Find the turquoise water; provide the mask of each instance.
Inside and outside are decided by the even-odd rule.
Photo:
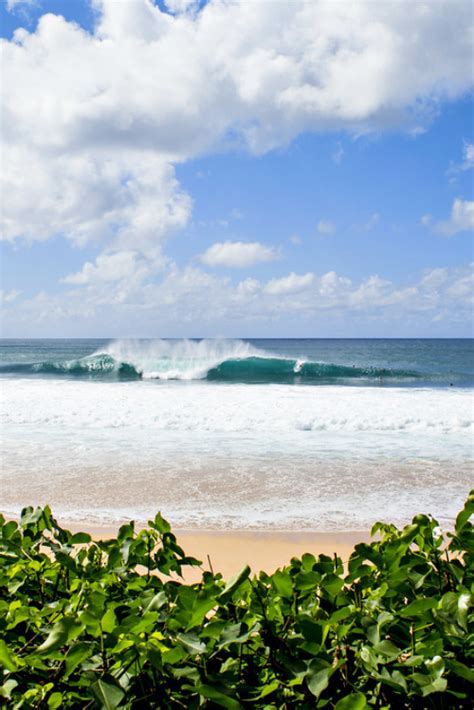
[[[178,380],[201,380],[228,382],[308,384],[377,385],[393,386],[472,387],[474,383],[474,340],[358,339],[343,340],[291,339],[257,339],[238,341],[213,340],[197,341],[154,340],[144,341],[111,341],[98,340],[4,340],[0,342],[0,376],[20,376],[83,377],[92,378]]]
[[[114,341],[102,340],[0,340],[0,387],[2,394],[2,466],[0,470],[0,510],[15,515],[26,504],[49,504],[66,520],[118,522],[130,518],[146,520],[159,510],[175,525],[184,527],[274,530],[366,530],[378,519],[403,523],[419,511],[431,512],[448,527],[474,482],[473,456],[474,428],[474,341],[468,340],[179,340]]]

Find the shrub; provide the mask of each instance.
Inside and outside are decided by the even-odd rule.
[[[432,517],[418,514],[402,531],[391,525],[376,523],[371,534],[378,536],[369,544],[356,545],[346,568],[339,557],[304,555],[271,574],[251,575],[248,566],[226,584],[221,575],[203,571],[200,583],[185,584],[179,576],[185,567],[201,564],[186,555],[160,513],[146,529],[135,532],[133,521],[121,527],[116,539],[94,541],[85,533],[72,534],[58,525],[48,508],[24,509],[19,523],[0,518],[0,664],[4,667],[0,696],[10,708],[245,708],[331,708],[357,710],[365,708],[471,708],[474,648],[471,605],[474,577],[473,492],[457,518],[454,531],[444,539]]]

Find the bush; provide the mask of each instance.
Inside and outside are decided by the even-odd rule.
[[[85,533],[72,534],[58,525],[48,508],[23,510],[20,523],[0,519],[0,662],[4,669],[0,696],[10,708],[244,708],[334,708],[338,710],[372,708],[472,708],[473,656],[472,600],[474,491],[456,520],[455,531],[443,539],[435,519],[420,514],[403,531],[379,522],[372,529],[379,539],[356,546],[345,569],[340,558],[306,554],[273,573],[251,577],[248,566],[226,584],[219,574],[203,571],[200,583],[186,584],[178,580],[183,568],[201,564],[180,549],[168,523],[158,514],[148,528],[135,533],[133,522],[122,526],[116,539],[94,541]]]

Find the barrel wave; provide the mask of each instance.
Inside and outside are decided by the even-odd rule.
[[[99,379],[132,380],[144,379],[193,381],[200,380],[228,383],[258,383],[321,384],[347,381],[351,383],[384,382],[417,382],[423,375],[415,370],[397,369],[329,363],[279,356],[260,350],[243,341],[215,340],[189,341],[163,341],[148,342],[114,341],[102,352],[97,352],[82,358],[71,360],[24,363],[9,363],[0,367],[0,373],[27,376],[77,377]]]

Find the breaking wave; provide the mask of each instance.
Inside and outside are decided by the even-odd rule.
[[[283,357],[262,351],[243,341],[237,340],[168,341],[163,340],[150,342],[138,341],[115,341],[100,352],[78,359],[55,362],[51,361],[2,365],[0,373],[6,374],[43,375],[131,380],[136,379],[181,380],[185,381],[200,380],[242,383],[321,383],[341,380],[360,381],[404,381],[426,379],[426,375],[413,370],[355,366]]]

